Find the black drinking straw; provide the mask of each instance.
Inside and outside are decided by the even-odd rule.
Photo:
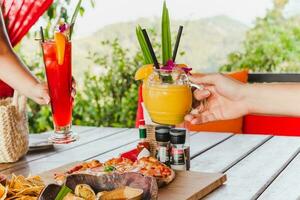
[[[172,60],[173,60],[174,63],[176,58],[176,57],[180,41],[183,29],[183,26],[181,25],[178,30],[178,32],[175,45],[174,47]]]
[[[40,26],[40,34],[42,42],[45,42],[44,33],[43,32],[43,28],[44,27]]]
[[[159,64],[157,60],[157,58],[155,54],[151,43],[146,30],[144,29],[142,29],[143,34],[148,47],[152,58],[154,63],[155,68],[158,69],[159,69]]]

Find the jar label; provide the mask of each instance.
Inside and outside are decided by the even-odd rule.
[[[184,149],[180,149],[172,148],[171,157],[172,158],[171,163],[173,165],[185,165],[185,154]]]
[[[158,146],[157,156],[156,156],[159,161],[163,163],[167,163],[169,160],[169,153],[167,148],[165,147],[160,146],[159,148]]]

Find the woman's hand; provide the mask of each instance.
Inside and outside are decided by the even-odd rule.
[[[49,104],[50,100],[49,92],[48,87],[49,86],[45,83],[37,83],[32,89],[31,95],[29,96],[28,97],[35,101],[37,103],[41,105],[44,105]]]
[[[41,105],[46,105],[50,103],[50,99],[48,86],[47,83],[37,83],[32,90],[30,98],[36,102],[37,103]],[[74,78],[72,76],[72,88],[71,95],[73,99],[75,98],[76,94],[76,82]]]
[[[73,76],[72,78],[72,84],[71,93],[72,101],[73,103],[76,95],[76,82]]]
[[[217,120],[224,120],[237,118],[243,116],[249,112],[245,100],[244,90],[246,90],[247,85],[240,82],[221,74],[209,74],[207,75],[195,74],[189,77],[191,81],[196,84],[203,85],[205,89],[201,90],[197,89],[194,93],[195,100],[201,101],[207,98],[205,105],[203,103],[195,109],[189,114],[185,116],[185,120],[190,122],[193,124],[197,124],[204,123]]]

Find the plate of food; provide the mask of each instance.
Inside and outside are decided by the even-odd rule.
[[[175,178],[175,172],[171,168],[164,164],[160,162],[154,157],[144,157],[134,162],[126,158],[120,157],[116,158],[113,158],[103,163],[97,160],[87,161],[88,162],[83,162],[72,167],[66,171],[62,173],[56,173],[54,179],[59,184],[63,184],[67,176],[74,174],[88,174],[92,175],[99,176],[106,174],[117,173],[121,174],[129,172],[135,172],[141,174],[145,176],[154,177],[157,183],[158,187],[162,187],[172,182]]]
[[[33,176],[25,177],[20,175],[18,176],[12,174],[10,178],[6,178],[5,182],[1,182],[0,185],[0,200],[13,200],[17,199],[30,200],[37,200],[41,192],[45,186],[45,185],[41,177],[37,176]]]
[[[48,185],[42,192],[38,200],[118,200],[122,199],[131,200],[146,200],[157,199],[158,189],[156,181],[154,177],[146,176],[136,172],[128,172],[122,173],[113,172],[113,173],[97,175],[83,174],[78,173],[67,176],[63,185],[53,184]]]

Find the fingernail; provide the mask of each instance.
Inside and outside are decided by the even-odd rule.
[[[195,115],[199,114],[198,110],[196,109],[192,109],[190,113]]]
[[[209,96],[211,94],[208,90],[204,90],[203,93],[205,96]]]
[[[197,124],[197,120],[192,120],[191,123],[192,124],[194,125]]]

